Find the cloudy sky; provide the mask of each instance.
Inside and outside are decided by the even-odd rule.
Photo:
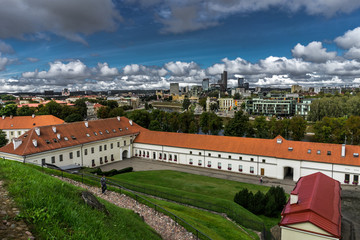
[[[179,82],[181,86],[200,84],[202,79],[208,77],[214,82],[218,80],[222,71],[227,69],[230,86],[235,86],[236,78],[242,76],[253,86],[269,86],[284,87],[296,84],[307,86],[360,85],[360,1],[349,0],[178,0],[10,0],[0,0],[0,92],[58,90],[65,88],[73,90],[141,89],[168,89],[171,82]]]

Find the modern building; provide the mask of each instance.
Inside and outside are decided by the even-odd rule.
[[[92,167],[101,165],[111,161],[120,161],[125,158],[129,158],[133,156],[176,164],[180,164],[229,172],[280,179],[288,178],[296,182],[300,178],[314,173],[320,172],[344,184],[359,184],[360,164],[359,158],[360,146],[293,141],[286,140],[280,136],[273,139],[264,139],[179,133],[152,131],[143,128],[124,117],[106,119],[39,127],[33,128],[4,147],[0,148],[0,156],[9,159],[36,164],[49,163],[61,166],[77,164],[83,166]]]
[[[22,135],[29,130],[34,127],[39,127],[43,126],[60,124],[64,123],[64,121],[52,115],[34,115],[30,116],[9,116],[11,117],[3,116],[0,120],[0,130],[2,130],[6,135],[7,140],[11,140],[12,138],[16,138]]]
[[[179,83],[170,83],[170,95],[179,95]]]
[[[244,84],[244,78],[238,78],[238,86],[239,88],[243,88]]]
[[[286,240],[296,240],[309,239],[314,240],[337,239],[341,239],[341,191],[340,182],[333,179],[322,173],[318,172],[300,178],[290,196],[289,200],[281,214],[282,218],[279,224],[281,229],[281,239]]]
[[[222,75],[221,73],[220,88],[222,91],[226,91],[227,89],[227,79],[228,81],[227,75],[227,71],[223,71]]]
[[[206,79],[203,79],[202,83],[202,87],[203,91],[208,91],[209,90],[209,86],[210,82],[209,78],[204,78]]]
[[[298,85],[292,85],[291,88],[291,93],[300,93],[298,92],[302,91],[302,86]]]

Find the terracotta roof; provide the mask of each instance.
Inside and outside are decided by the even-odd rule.
[[[95,103],[94,106],[94,108],[97,108],[104,107],[104,106],[98,103]]]
[[[34,117],[30,116],[15,116],[11,118],[9,117],[5,117],[4,119],[0,118],[0,129],[4,130],[17,129],[30,129],[34,127],[38,127],[42,126],[51,125],[61,124],[65,122],[64,121],[52,115],[39,115]]]
[[[319,172],[300,178],[297,184],[291,194],[298,195],[298,203],[294,204],[290,204],[290,200],[286,205],[282,213],[282,219],[279,225],[284,226],[290,226],[299,223],[309,222],[324,230],[333,236],[339,238],[341,237],[341,212],[340,183],[337,181]]]
[[[346,145],[346,153],[345,157],[341,157],[342,144],[332,144],[308,142],[292,141],[287,140],[279,136],[273,139],[246,138],[242,137],[235,137],[177,133],[151,131],[147,131],[141,133],[135,140],[136,143],[142,143],[159,145],[186,148],[225,152],[251,155],[255,155],[273,157],[285,159],[304,160],[309,161],[331,163],[360,166],[360,158],[353,155],[355,153],[360,153],[360,146]],[[281,144],[277,143],[278,138],[281,140]],[[311,153],[307,153],[309,149]],[[319,150],[321,154],[317,154]]]
[[[36,133],[36,128],[33,128],[18,138],[22,140],[22,144],[15,150],[12,142],[5,146],[0,148],[0,152],[8,153],[23,156],[30,155],[36,153],[68,147],[95,141],[107,139],[115,137],[139,133],[143,128],[134,123],[130,125],[129,120],[122,116],[119,122],[117,118],[88,121],[88,127],[85,126],[85,122],[66,123],[58,125],[39,127],[40,131],[40,137]],[[33,144],[33,140],[37,140],[37,148]],[[53,127],[56,127],[56,134],[53,130]],[[57,134],[60,134],[60,141],[58,138]],[[142,131],[147,131],[146,129]]]

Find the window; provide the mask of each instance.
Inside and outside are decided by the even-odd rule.
[[[132,138],[131,140],[130,138],[130,144],[134,143],[133,142]]]
[[[249,159],[252,161],[254,161],[254,158]]]
[[[40,161],[42,162],[42,166],[46,164],[46,159],[44,158]]]
[[[191,158],[189,161],[190,166],[191,165],[193,164],[193,160]]]
[[[73,152],[70,152],[69,154],[69,158],[72,159],[73,159]]]
[[[107,145],[105,143],[104,147],[104,151],[108,150],[107,149]]]
[[[293,147],[289,147],[288,150],[289,151],[293,151]]]
[[[85,155],[89,154],[88,153],[87,149],[85,149],[84,152]]]
[[[254,167],[250,167],[250,173],[254,173]]]
[[[63,155],[61,155],[63,154],[59,155],[59,161],[62,162],[63,160]]]
[[[102,132],[102,131],[99,131],[100,135],[104,134]]]
[[[201,166],[202,164],[202,160],[198,160],[198,166]]]
[[[18,135],[21,135],[21,131],[18,131]]]
[[[107,161],[108,163],[107,156],[104,157],[105,163],[107,163]]]
[[[109,134],[109,131],[107,130],[104,131],[108,134]]]
[[[192,151],[190,151],[190,154],[192,154]]]
[[[221,169],[221,162],[218,162],[218,169]]]
[[[349,174],[345,174],[345,178],[344,183],[349,183],[350,179],[350,175]]]
[[[97,132],[94,132],[94,135],[97,136]]]
[[[177,159],[177,155],[174,155],[174,160],[176,163]]]
[[[77,151],[77,157],[80,157],[80,151]]]
[[[239,165],[239,172],[242,172],[243,170],[243,166],[241,165]]]
[[[68,137],[64,137],[64,140],[67,141],[68,141]]]
[[[111,161],[114,161],[114,156],[115,155],[111,154]]]
[[[124,142],[124,146],[126,146],[126,139]]]
[[[113,149],[113,143],[111,143],[110,146],[111,149]]]
[[[353,157],[359,157],[359,153],[353,153]]]
[[[99,146],[99,150],[101,153],[102,150],[102,146]]]
[[[166,160],[166,156],[167,157],[165,153],[164,154],[164,160]]]
[[[117,147],[120,147],[120,142],[117,142]]]
[[[199,152],[199,155],[201,155],[201,152]]]
[[[92,162],[92,166],[95,166],[95,160],[93,158]]]
[[[228,170],[232,170],[232,164],[228,164]]]
[[[93,155],[94,151],[94,147],[91,148],[91,152]]]
[[[211,157],[211,153],[208,153],[208,156]]]
[[[52,156],[51,158],[51,162],[54,163],[55,163],[55,156]]]
[[[231,159],[231,155],[229,155],[228,158]]]
[[[172,158],[172,155],[170,153],[169,155],[169,159],[171,162]]]
[[[242,157],[240,155],[239,160],[242,160]]]
[[[267,161],[264,159],[262,159],[262,163],[265,163]]]
[[[88,133],[85,135],[88,137],[90,137],[90,134]]]
[[[211,161],[208,161],[207,167],[211,167]]]
[[[311,149],[308,149],[307,152],[309,154],[311,154]]]
[[[218,154],[218,158],[221,158],[221,154]]]
[[[317,154],[320,155],[321,153],[321,151],[319,150],[317,150]]]
[[[12,130],[10,133],[13,137],[14,133]]]
[[[327,151],[327,155],[331,155],[331,151]]]
[[[149,151],[147,151],[147,158],[149,158]]]
[[[101,156],[100,159],[100,164],[103,164],[103,160]]]

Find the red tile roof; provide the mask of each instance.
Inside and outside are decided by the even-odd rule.
[[[88,121],[88,129],[85,125],[85,122],[81,122],[69,123],[58,125],[39,127],[40,131],[40,137],[36,133],[35,128],[33,128],[23,135],[18,138],[22,140],[22,144],[15,150],[12,142],[5,146],[0,148],[0,152],[8,153],[23,156],[30,155],[36,153],[78,145],[90,142],[102,140],[125,135],[138,134],[140,130],[147,131],[136,124],[130,125],[129,120],[122,116],[119,122],[117,118]],[[33,139],[37,140],[37,148],[33,144]],[[52,127],[56,127],[56,132],[55,134]],[[60,140],[58,139],[57,134],[60,134]]]
[[[319,172],[300,178],[297,184],[291,194],[298,195],[298,204],[290,204],[290,199],[289,201],[283,210],[282,215],[282,219],[279,225],[282,226],[290,226],[294,224],[309,222],[329,233],[334,237],[341,238],[341,212],[340,183],[337,181]]]
[[[178,133],[150,131],[141,132],[141,133],[135,140],[136,143],[142,143],[159,145],[195,149],[224,152],[273,157],[285,159],[304,160],[309,161],[331,163],[360,166],[360,157],[353,157],[353,153],[360,153],[360,146],[346,145],[346,153],[345,157],[341,157],[342,144],[332,144],[308,142],[292,141],[287,140],[279,136],[273,139],[246,138],[242,137],[234,137]],[[278,144],[276,139],[281,139],[282,143]],[[307,153],[310,148],[311,153]],[[316,154],[318,150],[321,154]],[[328,155],[328,151],[330,151],[331,155]]]
[[[34,127],[38,127],[42,126],[51,125],[61,124],[65,122],[64,121],[52,115],[39,115],[34,117],[30,116],[15,116],[11,118],[9,117],[5,117],[5,119],[0,118],[0,129],[4,130],[4,129],[8,130],[9,129],[30,129]]]

